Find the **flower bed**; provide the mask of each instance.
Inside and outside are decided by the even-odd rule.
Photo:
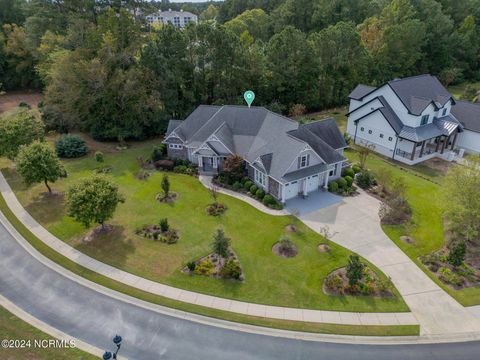
[[[166,230],[157,225],[147,225],[136,231],[136,234],[144,237],[150,239],[162,242],[168,244],[173,244],[177,242],[179,238],[179,234],[178,230],[169,228]]]
[[[215,253],[212,253],[194,262],[190,262],[181,270],[185,273],[196,275],[206,276],[218,278],[235,280],[240,281],[244,280],[243,270],[237,257],[234,251],[230,248],[228,252],[228,257],[225,258]]]

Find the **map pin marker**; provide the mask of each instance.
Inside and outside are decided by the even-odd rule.
[[[253,102],[254,98],[255,100],[255,95],[253,91],[249,90],[244,93],[244,98],[248,105],[249,108]]]

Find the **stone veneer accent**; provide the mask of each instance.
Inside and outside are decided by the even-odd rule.
[[[184,145],[182,149],[171,149],[168,144],[183,144],[183,143],[180,139],[173,137],[172,137],[167,140],[166,139],[167,147],[167,154],[169,158],[176,159],[180,159],[187,160],[188,158],[188,150]]]
[[[280,191],[281,187],[280,183],[271,177],[270,176],[268,180],[269,188],[269,193],[276,198],[278,199],[276,200],[281,200],[281,196]]]

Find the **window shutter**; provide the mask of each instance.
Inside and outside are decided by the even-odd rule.
[[[310,154],[307,154],[307,157],[306,166],[309,166]]]
[[[301,157],[298,157],[297,162],[297,169],[300,169],[301,163]]]

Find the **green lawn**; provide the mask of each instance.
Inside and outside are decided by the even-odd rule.
[[[442,247],[444,243],[444,234],[442,217],[441,183],[443,179],[442,175],[424,165],[410,166],[391,161],[373,153],[367,160],[367,167],[374,172],[381,168],[389,168],[394,176],[402,176],[405,180],[407,187],[407,197],[412,207],[413,213],[411,224],[397,226],[382,226],[385,233],[424,271],[458,301],[465,306],[480,304],[480,288],[472,288],[460,290],[454,290],[444,284],[422,265],[418,257],[432,252]],[[415,240],[415,244],[407,244],[400,240],[401,235],[411,235]],[[347,151],[346,154],[351,162],[358,162],[358,157],[354,151]]]
[[[480,89],[480,82],[476,82],[472,83],[464,83],[457,85],[455,85],[448,87],[449,92],[457,99],[460,99],[467,85],[472,85],[476,87],[478,89]]]
[[[40,360],[61,359],[93,360],[99,358],[77,349],[62,349],[50,347],[51,348],[34,348],[34,340],[44,340],[53,339],[50,336],[35,328],[18,318],[2,307],[0,305],[0,339],[15,340],[30,340],[31,347],[17,349],[11,348],[7,349],[3,348],[0,351],[0,358],[5,360],[24,359]]]
[[[180,193],[179,199],[172,205],[158,203],[153,199],[160,190],[161,173],[156,172],[146,181],[136,180],[135,175],[139,168],[137,156],[147,157],[155,142],[146,142],[122,153],[106,154],[106,163],[113,166],[113,172],[108,176],[120,186],[121,191],[126,197],[125,204],[120,205],[114,219],[110,222],[116,226],[113,233],[86,244],[81,240],[87,230],[65,215],[64,204],[58,199],[46,199],[40,194],[46,190],[40,185],[26,189],[16,172],[3,160],[2,170],[21,202],[32,215],[54,234],[81,251],[99,260],[144,277],[167,284],[212,295],[252,302],[283,306],[346,311],[408,311],[407,306],[398,295],[394,298],[344,297],[326,296],[321,289],[323,280],[329,272],[346,264],[350,252],[334,244],[330,253],[319,253],[316,249],[317,245],[326,240],[304,226],[300,226],[300,233],[291,236],[298,248],[299,254],[293,259],[278,258],[271,251],[271,247],[281,236],[288,221],[287,217],[274,217],[258,211],[244,202],[225,196],[220,196],[220,200],[228,206],[227,214],[219,219],[205,215],[205,207],[211,202],[208,191],[194,177],[170,174],[172,190]],[[209,253],[212,233],[219,226],[223,226],[243,266],[246,279],[241,283],[197,276],[189,276],[180,272],[185,263]],[[180,230],[181,239],[176,245],[166,245],[134,235],[135,228],[143,225],[157,223],[161,217],[167,217],[173,227]],[[90,175],[97,165],[91,157],[65,162],[69,177],[53,185],[55,190],[64,191],[68,185],[82,177]]]
[[[345,132],[347,124],[347,119],[346,114],[348,113],[348,109],[347,105],[342,107],[334,108],[319,112],[306,114],[306,115],[300,118],[307,122],[312,121],[320,120],[328,118],[332,118],[335,119],[342,133]]]

